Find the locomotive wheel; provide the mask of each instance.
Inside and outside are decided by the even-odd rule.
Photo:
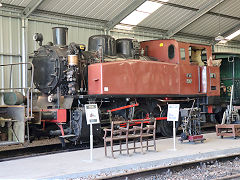
[[[68,126],[69,127],[71,127],[70,131],[72,131],[69,133],[75,135],[75,137],[68,138],[66,139],[72,142],[75,142],[79,140],[81,133],[81,129],[82,127],[81,124],[82,126],[81,119],[82,121],[81,117],[83,115],[76,110],[74,111],[73,111],[72,115],[75,115],[72,118],[70,124],[71,122],[71,126],[69,123]]]
[[[160,120],[160,123],[159,123],[162,135],[166,137],[172,137],[173,133],[173,123],[170,121],[164,120]],[[167,107],[162,110],[164,111],[162,111],[160,116],[163,117],[167,117]],[[180,118],[178,122],[176,122],[176,133],[180,124],[181,121]]]
[[[143,106],[139,106],[135,107],[135,110],[133,119],[142,119],[146,118],[146,115],[149,114],[150,111],[149,110],[147,106],[145,105],[141,105]]]
[[[70,138],[67,140],[74,142],[79,140],[79,136],[81,131],[81,128],[79,122],[75,120],[72,120],[72,124],[71,125],[72,127],[71,128],[72,134],[76,135],[76,137]]]

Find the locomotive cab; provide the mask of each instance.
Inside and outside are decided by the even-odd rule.
[[[218,67],[214,67],[212,63],[212,53],[211,46],[204,45],[179,42],[175,40],[154,40],[150,41],[146,41],[141,43],[141,48],[148,51],[144,53],[157,58],[161,62],[165,62],[173,64],[178,64],[179,81],[178,79],[179,85],[176,87],[179,88],[179,94],[194,95],[200,94],[204,94],[210,97],[216,96],[217,98],[220,94],[220,89],[219,80],[220,76]],[[207,58],[203,60],[202,55],[206,54]],[[168,50],[173,49],[175,50]]]

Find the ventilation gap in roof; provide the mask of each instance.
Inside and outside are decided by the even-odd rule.
[[[126,29],[128,28],[123,28],[123,26],[130,25],[135,26],[141,22],[150,15],[163,5],[163,4],[156,2],[150,1],[146,1],[134,11],[126,17],[119,23],[121,24],[119,24],[114,27],[120,29],[124,29],[131,30],[132,28],[133,27]],[[166,2],[169,0],[164,0],[162,1]]]
[[[239,34],[240,36],[240,29],[236,31],[225,38],[225,39],[230,40],[238,36]]]

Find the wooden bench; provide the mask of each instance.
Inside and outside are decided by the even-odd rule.
[[[135,153],[137,148],[141,148],[141,152],[143,153],[143,148],[149,149],[149,147],[154,147],[155,152],[156,150],[156,141],[155,143],[156,137],[155,135],[156,131],[156,119],[154,118],[149,118],[151,119],[137,120],[117,121],[112,121],[111,124],[111,128],[109,129],[104,129],[105,133],[103,139],[104,139],[105,155],[106,157],[107,155],[107,143],[110,142],[111,148],[112,157],[114,158],[114,152],[115,152],[119,151],[121,155],[123,153],[121,152],[126,150],[128,155],[129,155],[129,150],[134,150]],[[114,149],[114,141],[119,143],[119,149]],[[129,148],[129,140],[133,140],[133,147]],[[153,138],[153,145],[149,145],[149,138]],[[125,142],[126,146],[125,150],[122,147],[122,143]],[[136,145],[137,140],[138,141],[140,142],[140,146],[136,146]],[[146,140],[146,145],[144,146],[143,144],[143,140]],[[145,126],[145,123],[149,124]]]
[[[219,124],[215,126],[217,127],[216,128],[217,136],[221,136],[222,139],[225,136],[233,136],[235,138],[238,136],[240,136],[240,124]]]

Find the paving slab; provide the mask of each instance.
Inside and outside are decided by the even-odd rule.
[[[226,138],[220,139],[222,138],[216,136],[216,133],[211,133],[203,135],[207,140],[203,143],[191,143],[185,142],[183,143],[177,142],[176,146],[177,150],[173,151],[173,140],[172,138],[157,140],[157,152],[152,150],[146,151],[142,154],[139,149],[136,154],[130,151],[130,156],[127,156],[126,153],[120,156],[119,152],[115,152],[115,159],[111,158],[110,153],[110,147],[108,150],[109,157],[105,157],[104,152],[104,148],[95,148],[93,151],[93,161],[90,161],[90,150],[84,150],[47,155],[27,158],[15,160],[0,162],[0,179],[69,179],[73,178],[90,179],[103,178],[107,176],[112,176],[127,173],[170,166],[209,159],[240,154],[240,139]]]

